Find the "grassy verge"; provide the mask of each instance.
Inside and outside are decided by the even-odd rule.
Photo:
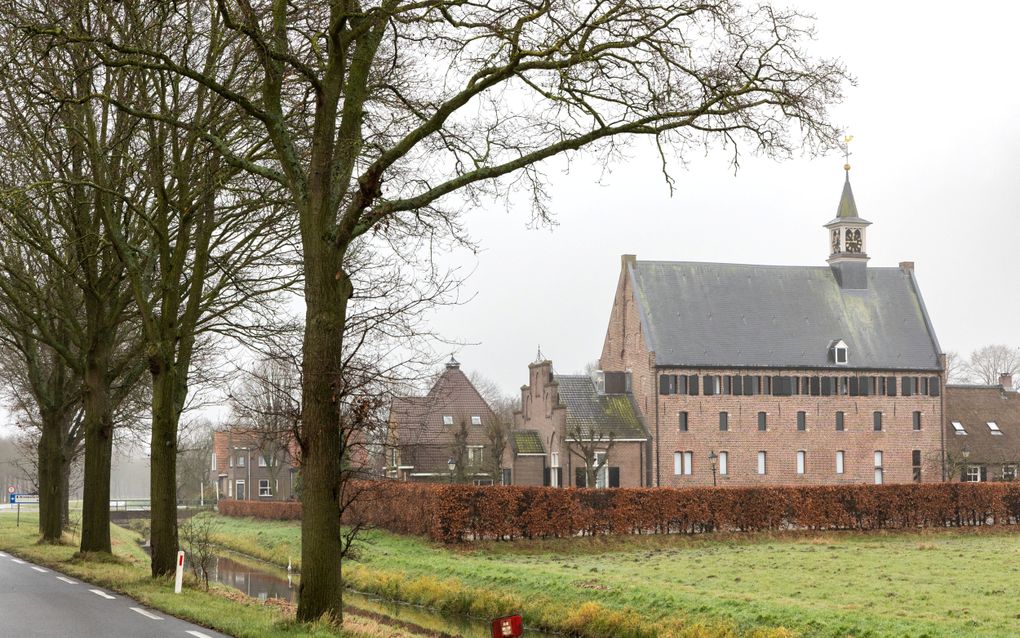
[[[139,536],[134,532],[111,525],[114,556],[79,557],[73,544],[54,545],[37,543],[38,515],[22,513],[20,528],[15,526],[15,516],[0,514],[0,549],[33,562],[127,595],[150,607],[239,638],[295,638],[299,637],[330,638],[377,638],[381,636],[411,638],[412,634],[381,625],[370,619],[349,616],[345,620],[345,630],[339,631],[324,623],[306,625],[295,622],[291,611],[283,607],[266,605],[242,596],[224,586],[212,586],[207,593],[189,578],[183,593],[174,595],[172,579],[153,580],[149,578],[149,560],[138,544]]]
[[[357,561],[348,562],[345,575],[353,588],[453,612],[489,617],[512,610],[523,610],[527,621],[547,628],[589,636],[804,636],[828,638],[900,637],[935,638],[1020,636],[1020,611],[1011,600],[1012,582],[1020,580],[1020,534],[1005,530],[951,531],[874,534],[846,533],[700,537],[631,537],[479,544],[452,548],[381,532],[368,533]],[[221,519],[224,542],[243,554],[258,546],[260,557],[285,565],[284,546],[295,552],[301,536],[298,523]]]

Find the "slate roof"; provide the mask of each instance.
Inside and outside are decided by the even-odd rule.
[[[512,445],[515,453],[520,454],[544,454],[545,450],[539,432],[535,430],[521,430],[512,432]]]
[[[1020,393],[1005,390],[1000,386],[979,386],[947,385],[945,389],[945,400],[946,446],[950,454],[957,458],[965,445],[970,451],[968,461],[977,464],[1012,462],[1020,464]],[[961,422],[967,435],[957,435],[952,425],[953,420]],[[995,422],[1003,434],[993,435],[987,422]]]
[[[583,437],[589,437],[593,431],[600,438],[608,438],[611,432],[614,440],[631,439],[648,439],[648,434],[642,423],[631,394],[607,394],[599,395],[591,378],[584,375],[555,375],[554,379],[558,384],[560,402],[566,406],[566,437],[571,440],[573,432],[580,431]]]
[[[839,204],[837,208],[837,217],[825,225],[828,227],[840,223],[850,222],[865,225],[870,225],[870,222],[860,218],[858,212],[849,179],[849,173],[847,173]]]
[[[655,353],[658,366],[839,368],[862,369],[938,370],[940,349],[911,270],[897,268],[867,268],[868,289],[842,290],[829,267],[772,266],[690,262],[634,261],[628,267],[647,345]],[[849,365],[837,365],[829,359],[828,344],[841,338],[849,348]]]

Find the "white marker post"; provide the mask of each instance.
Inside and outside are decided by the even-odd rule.
[[[184,561],[184,552],[179,550],[177,557],[177,562],[175,580],[175,593],[178,594],[182,592],[183,567]]]

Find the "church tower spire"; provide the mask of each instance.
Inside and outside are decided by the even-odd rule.
[[[847,136],[844,141],[847,162],[844,166],[845,180],[837,211],[836,217],[824,226],[829,232],[831,252],[828,261],[841,288],[846,289],[867,289],[867,263],[869,259],[866,250],[866,229],[872,223],[859,216],[849,178],[849,146],[852,136]]]

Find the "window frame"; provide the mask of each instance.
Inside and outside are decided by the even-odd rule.
[[[913,411],[912,418],[912,427],[913,431],[922,431],[922,411]]]
[[[758,451],[757,456],[757,464],[756,469],[759,476],[767,475],[767,451]]]
[[[883,415],[883,411],[873,411],[873,431],[878,432],[884,431]]]
[[[835,412],[835,431],[840,432],[845,432],[845,411],[840,410]]]
[[[958,436],[966,436],[967,434],[965,427],[961,421],[951,421],[951,426],[954,430],[954,434]]]
[[[269,479],[259,479],[258,482],[259,497],[272,497],[272,488]],[[265,485],[263,488],[263,483]]]
[[[806,411],[798,411],[796,416],[797,422],[797,431],[803,432],[807,430],[806,423]]]
[[[477,426],[483,425],[482,424],[482,419],[480,415],[472,415],[471,418],[471,424]]]
[[[757,428],[759,432],[767,432],[767,411],[759,411],[757,414]]]
[[[678,414],[678,432],[689,432],[689,411],[680,411]]]
[[[729,431],[729,411],[720,411],[719,416],[719,432],[725,432]]]
[[[728,451],[720,451],[718,455],[718,469],[720,476],[724,476],[728,475]]]
[[[806,450],[798,450],[796,453],[796,474],[799,476],[804,476],[806,473]]]
[[[845,475],[845,450],[837,450],[836,452],[835,473],[838,475]]]

